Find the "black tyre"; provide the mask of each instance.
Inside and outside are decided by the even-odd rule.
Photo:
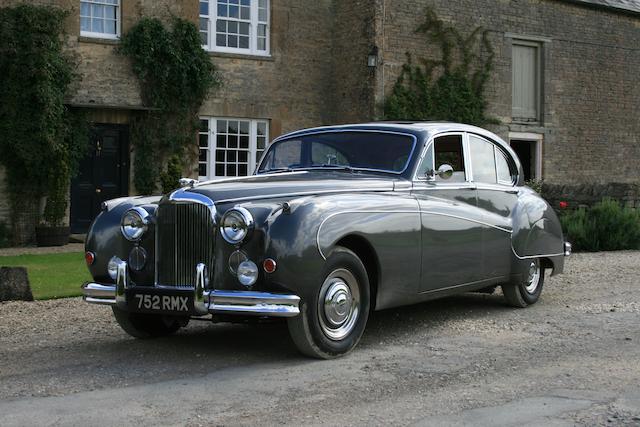
[[[523,279],[518,283],[504,284],[502,287],[503,293],[508,304],[514,307],[523,308],[533,304],[537,302],[542,291],[544,279],[544,270],[539,259],[531,259],[527,265],[526,270],[523,274]]]
[[[350,250],[340,247],[335,249],[327,259],[319,284],[318,289],[310,300],[302,301],[300,315],[287,320],[290,334],[298,349],[307,356],[324,359],[339,357],[347,353],[357,345],[364,331],[368,319],[370,303],[370,290],[367,272],[361,260]]]
[[[125,332],[134,337],[143,339],[160,337],[169,335],[174,333],[182,326],[186,326],[188,319],[178,319],[160,315],[137,313],[130,313],[122,310],[112,305],[113,313],[117,322]]]

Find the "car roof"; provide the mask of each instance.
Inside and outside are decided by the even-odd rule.
[[[475,126],[461,123],[437,121],[380,121],[378,122],[372,122],[353,124],[336,125],[310,128],[294,131],[283,135],[275,139],[275,141],[288,138],[310,134],[326,132],[339,131],[343,132],[351,130],[360,131],[365,130],[395,132],[408,133],[418,136],[431,136],[437,134],[448,132],[467,132],[481,135],[505,145],[507,144],[499,137],[493,133],[485,129]]]

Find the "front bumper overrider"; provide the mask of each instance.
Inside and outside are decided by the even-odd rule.
[[[292,294],[277,294],[265,292],[247,291],[219,290],[206,289],[206,268],[204,264],[197,264],[196,269],[196,282],[193,289],[194,305],[193,315],[199,316],[209,314],[225,314],[248,315],[276,317],[296,317],[299,313],[300,296]],[[136,286],[129,281],[127,262],[119,261],[117,269],[116,284],[108,284],[89,282],[82,285],[83,299],[88,303],[108,305],[117,305],[123,309],[127,309],[126,291]]]

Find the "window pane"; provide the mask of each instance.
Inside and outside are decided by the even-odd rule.
[[[247,176],[248,174],[248,168],[246,164],[242,164],[238,166],[238,176]]]
[[[80,21],[81,25],[81,31],[90,31],[90,18],[88,18],[82,17]]]
[[[257,140],[257,148],[260,149],[264,149],[265,147],[265,138],[261,137],[258,137]]]
[[[257,131],[258,135],[265,136],[266,134],[266,123],[264,122],[258,122],[257,125]]]
[[[262,51],[266,50],[266,40],[263,38],[259,38],[257,41],[257,49]]]
[[[249,47],[249,38],[247,37],[239,37],[239,46],[237,47],[244,49],[248,49]]]
[[[436,138],[434,145],[435,149],[435,169],[437,169],[444,164],[451,165],[454,171],[453,176],[446,181],[453,182],[464,182],[466,179],[462,146],[462,135],[452,135]],[[443,179],[439,177],[435,177],[437,181],[442,181]]]
[[[243,162],[247,162],[248,160],[248,152],[246,151],[239,151],[238,154],[238,161],[242,163]]]
[[[476,182],[495,183],[497,182],[495,161],[493,144],[482,139],[470,136],[469,140],[471,161],[473,173],[473,180]]]
[[[249,20],[250,18],[250,8],[248,7],[241,7],[240,10],[240,18],[242,19]]]
[[[104,27],[104,32],[110,34],[116,34],[116,21],[114,20],[105,20]]]
[[[96,32],[100,33],[104,32],[103,21],[101,18],[96,18],[92,19],[92,32]]]
[[[116,20],[116,9],[117,8],[108,6],[106,7],[105,8],[105,18],[112,19]]]
[[[229,35],[228,38],[228,46],[231,47],[238,47],[238,37],[234,35]]]
[[[239,10],[238,6],[229,6],[229,17],[234,18],[238,18],[239,16]]]
[[[204,149],[205,150],[201,149],[199,153],[199,160],[206,163],[207,159],[208,150]]]
[[[227,176],[231,177],[236,176],[236,165],[227,165],[226,168],[226,176]]]
[[[216,21],[216,31],[221,32],[226,32],[227,30],[227,21],[225,20],[220,20],[220,19]]]
[[[236,162],[237,155],[236,157],[237,152],[232,150],[228,150],[230,151],[227,151],[226,160],[228,162]]]
[[[216,169],[215,173],[216,177],[224,177],[225,175],[225,173],[224,164],[218,163],[216,165]]]
[[[80,13],[81,16],[90,16],[90,6],[89,4],[85,2],[81,2],[81,6]]]
[[[92,7],[92,15],[94,18],[99,17],[103,17],[104,15],[104,6],[100,5],[95,5],[95,3]]]
[[[216,162],[220,163],[224,162],[225,158],[225,151],[223,150],[216,150]]]
[[[249,27],[250,27],[248,23],[240,23],[239,26],[239,33],[243,35],[249,35]]]
[[[207,1],[200,1],[200,15],[208,15],[209,13],[209,5]]]
[[[258,27],[258,35],[259,37],[263,37],[266,36],[266,25],[264,24],[259,24]]]
[[[236,135],[229,135],[228,138],[228,147],[231,148],[237,148],[238,146],[238,136]]]
[[[238,133],[239,125],[238,121],[228,121],[228,133],[232,134],[236,134]]]
[[[241,0],[240,3],[242,5],[246,6],[250,6],[250,0]]]
[[[217,138],[217,142],[216,147],[219,148],[225,148],[226,146],[226,139],[225,135],[218,135]]]
[[[243,134],[248,135],[249,133],[249,128],[250,122],[248,121],[241,121],[240,124],[240,133]]]
[[[249,148],[249,137],[247,136],[241,136],[240,139],[240,148],[247,149]]]
[[[238,22],[234,21],[228,21],[228,32],[231,33],[237,34],[238,30]]]
[[[497,164],[496,162],[497,176],[499,181],[508,182],[512,182],[512,178],[508,162],[503,152],[496,148],[496,156]]]
[[[512,91],[513,117],[518,119],[533,120],[537,119],[537,110],[539,94],[538,83],[538,63],[537,65],[538,49],[536,46],[523,45],[514,45],[512,53]]]
[[[208,33],[206,32],[200,32],[201,44],[203,45],[207,45],[208,43]]]
[[[206,132],[208,131],[208,127],[209,121],[207,120],[200,120],[200,128],[199,128],[201,132]]]
[[[206,134],[200,134],[199,137],[199,146],[204,148],[208,147],[208,135]]]
[[[217,11],[218,16],[223,17],[227,17],[228,15],[228,7],[220,2],[219,2],[218,6]]]
[[[199,163],[199,176],[202,177],[207,177],[207,165],[204,163]]]
[[[268,10],[260,8],[258,12],[258,20],[261,22],[266,22],[267,20],[267,11]]]

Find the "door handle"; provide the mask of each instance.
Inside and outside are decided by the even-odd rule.
[[[99,194],[100,194],[102,190],[100,188],[96,188],[95,192]]]

